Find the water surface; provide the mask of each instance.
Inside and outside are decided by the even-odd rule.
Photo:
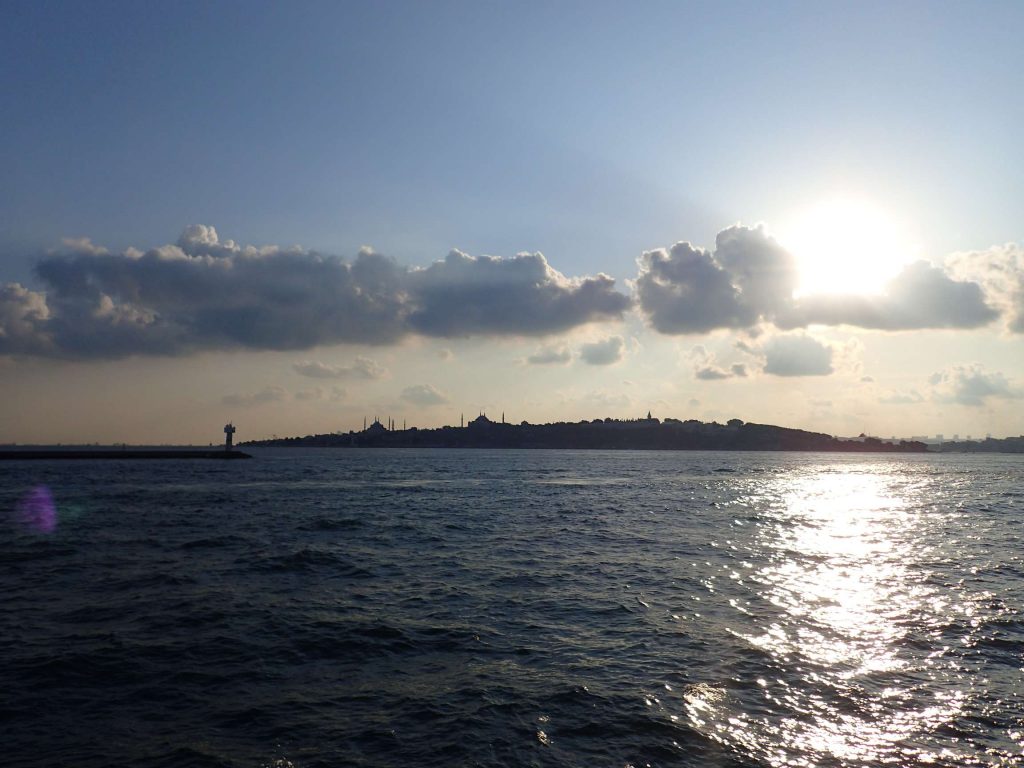
[[[9,517],[0,529],[0,723],[7,765],[403,766],[407,765],[810,766],[1020,766],[1024,736],[1024,577],[1022,456],[884,456],[758,453],[261,449],[249,462],[12,462],[1,466],[0,507]]]

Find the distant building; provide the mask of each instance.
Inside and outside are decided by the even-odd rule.
[[[389,431],[379,420],[380,419],[375,418],[374,422],[366,429],[363,431],[367,434],[371,435],[383,433]]]

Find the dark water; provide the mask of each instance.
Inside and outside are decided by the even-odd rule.
[[[987,766],[1024,764],[1024,457],[598,452],[319,451],[262,451],[250,462],[12,462],[1,465],[0,586],[0,740],[4,766],[645,766]]]

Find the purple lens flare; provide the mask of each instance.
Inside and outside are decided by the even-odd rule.
[[[19,502],[16,508],[16,519],[26,527],[35,532],[42,533],[52,533],[57,527],[57,513],[51,492],[47,486],[39,485],[28,492]]]

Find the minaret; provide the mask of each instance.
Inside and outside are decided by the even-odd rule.
[[[464,428],[464,414],[460,414],[460,428]]]
[[[225,441],[225,451],[230,452],[232,449],[233,435],[237,429],[230,423],[224,426],[224,432],[226,436]]]

